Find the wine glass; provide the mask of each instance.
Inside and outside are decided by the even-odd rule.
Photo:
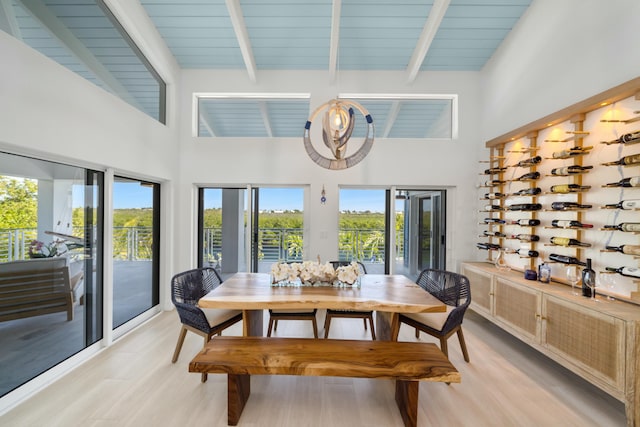
[[[589,283],[588,283],[591,290],[591,300],[595,302],[600,302],[600,299],[596,298],[596,280],[594,280]]]
[[[602,287],[606,288],[609,292],[613,291],[615,285],[614,278],[612,274],[602,274],[601,272],[600,277]],[[611,295],[607,295],[606,299],[612,301],[616,299],[611,296]]]
[[[577,266],[569,266],[566,270],[566,276],[572,287],[572,294],[575,295],[580,295],[580,293],[576,292],[575,287],[575,286],[580,280],[580,279]]]

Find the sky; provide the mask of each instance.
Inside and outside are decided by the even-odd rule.
[[[259,210],[298,210],[303,211],[304,190],[301,188],[260,188]],[[340,192],[340,210],[384,212],[385,190],[368,190],[342,189]],[[221,207],[221,190],[217,189],[207,189],[205,192],[205,208]]]
[[[384,212],[385,190],[381,189],[366,190],[356,189],[341,189],[339,210]],[[302,187],[294,188],[260,188],[260,210],[305,210],[303,205],[304,191]],[[146,186],[142,186],[137,182],[114,182],[114,209],[141,208],[150,208],[152,204],[152,189]],[[222,191],[218,189],[205,189],[205,208],[221,207],[221,199]],[[74,192],[74,206],[82,206],[82,191]]]

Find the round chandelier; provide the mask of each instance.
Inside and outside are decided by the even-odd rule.
[[[371,149],[374,139],[375,130],[372,117],[364,107],[355,101],[347,100],[332,99],[315,110],[306,123],[303,136],[305,149],[312,160],[323,168],[334,170],[346,169],[358,163],[364,159]],[[359,111],[368,123],[364,140],[358,151],[349,156],[345,156],[348,142],[352,135],[355,124],[355,118],[354,109]],[[322,123],[322,135],[324,143],[330,150],[334,158],[327,158],[320,154],[314,147],[311,141],[310,133],[313,120],[324,111]]]

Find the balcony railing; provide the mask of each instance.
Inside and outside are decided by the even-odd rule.
[[[153,232],[152,227],[114,227],[113,250],[113,259],[134,261],[139,260],[148,260],[152,259],[152,240]],[[32,240],[37,239],[37,229],[29,228],[27,229],[0,229],[0,262],[5,262],[17,260],[29,259],[29,249]],[[83,236],[83,229],[79,228],[78,230],[74,230],[74,235],[79,236]]]
[[[339,260],[355,259],[381,264],[384,260],[384,229],[339,229]],[[258,237],[259,259],[263,261],[301,261],[303,257],[303,229],[265,228],[260,230]],[[113,250],[114,259],[131,261],[140,260],[148,260],[152,258],[152,227],[114,227]],[[27,259],[30,242],[37,238],[37,229],[0,229],[0,262]],[[222,228],[204,228],[203,233],[203,242],[204,260],[214,263],[220,259],[222,254]],[[404,244],[403,235],[398,234],[394,250],[396,257],[402,257]],[[78,230],[76,235],[82,235],[82,230]]]

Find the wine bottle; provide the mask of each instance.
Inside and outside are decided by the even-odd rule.
[[[582,272],[582,295],[586,297],[592,297],[592,292],[595,293],[595,288],[596,274],[592,267],[592,260],[588,257],[586,267]]]
[[[593,168],[593,166],[586,166],[573,165],[557,168],[552,169],[551,172],[552,175],[561,176],[566,176],[574,174],[579,174],[585,171]]]
[[[487,211],[502,211],[503,209],[501,206],[497,205],[485,205],[484,210]]]
[[[508,168],[504,167],[495,167],[487,169],[483,173],[487,175],[498,174],[505,171]]]
[[[606,249],[615,251],[630,255],[636,255],[640,256],[640,245],[623,245],[619,246],[606,246]]]
[[[489,187],[498,186],[503,184],[507,181],[499,180],[489,180],[484,182],[484,185],[485,187]]]
[[[535,258],[539,257],[539,252],[534,250],[521,249],[517,249],[516,251],[515,249],[515,253],[523,257]]]
[[[615,204],[606,204],[603,208],[610,209],[617,209],[630,210],[638,208],[640,208],[640,199],[632,199],[628,200],[624,200],[619,202]]]
[[[540,210],[542,209],[542,205],[538,203],[527,203],[523,204],[513,204],[507,207],[508,210],[513,211],[535,211]]]
[[[506,222],[505,220],[498,218],[484,218],[484,223],[491,224],[505,224]]]
[[[485,193],[484,198],[489,200],[500,199],[506,197],[506,194],[496,192],[494,193]]]
[[[579,192],[590,189],[592,186],[583,186],[576,184],[565,184],[561,185],[555,185],[550,187],[550,191],[553,193],[564,194],[570,193]]]
[[[536,180],[540,178],[540,173],[536,171],[537,172],[530,172],[523,175],[515,179],[514,181],[523,181]]]
[[[602,163],[602,165],[608,166],[615,165],[631,165],[640,164],[640,154],[637,154],[633,155],[625,156],[616,161]]]
[[[619,138],[611,141],[603,142],[603,143],[608,145],[613,144],[631,144],[636,142],[640,142],[640,131],[635,131],[637,132],[628,133],[623,135]]]
[[[541,162],[542,158],[540,156],[536,156],[531,158],[519,161],[515,166],[516,167],[530,167],[535,165]]]
[[[574,257],[556,254],[550,254],[548,259],[565,264],[572,264],[584,266],[587,265]]]
[[[625,223],[621,223],[617,225],[604,225],[605,230],[606,229],[617,230],[625,232],[640,232],[640,223],[632,223],[629,222]]]
[[[633,177],[625,178],[619,181],[618,182],[605,184],[604,187],[640,187],[640,176],[635,176],[637,177]]]
[[[536,219],[519,219],[517,220],[511,220],[508,224],[514,225],[527,226],[536,226],[540,225],[540,220]]]
[[[585,209],[590,208],[593,206],[591,205],[586,205],[580,204],[573,202],[553,202],[551,206],[553,210],[564,210],[581,209]]]
[[[578,240],[573,238],[557,237],[552,237],[550,240],[552,244],[559,246],[569,247],[570,246],[591,247],[591,244],[587,243],[581,242]]]
[[[533,195],[537,195],[541,193],[541,188],[537,187],[533,188],[523,189],[511,194],[514,196],[522,196]]]
[[[499,244],[495,244],[491,243],[481,242],[482,243],[477,243],[476,245],[478,249],[491,250],[497,250],[501,249],[501,246]]]
[[[640,268],[632,267],[621,267],[617,268],[611,267],[604,268],[608,271],[615,272],[624,276],[639,279],[640,277]]]
[[[498,231],[484,231],[483,234],[484,236],[491,237],[498,237],[503,238],[507,236],[505,234]]]
[[[552,220],[552,226],[558,228],[593,228],[593,224],[586,224],[579,222],[581,221],[573,220]]]
[[[593,146],[589,146],[587,147],[574,147],[567,150],[563,150],[552,154],[552,158],[557,159],[566,159],[575,156],[586,154],[586,152],[593,148]]]
[[[516,235],[511,235],[511,238],[519,240],[523,242],[535,242],[540,240],[538,239],[540,239],[538,235],[528,234],[518,234]]]

